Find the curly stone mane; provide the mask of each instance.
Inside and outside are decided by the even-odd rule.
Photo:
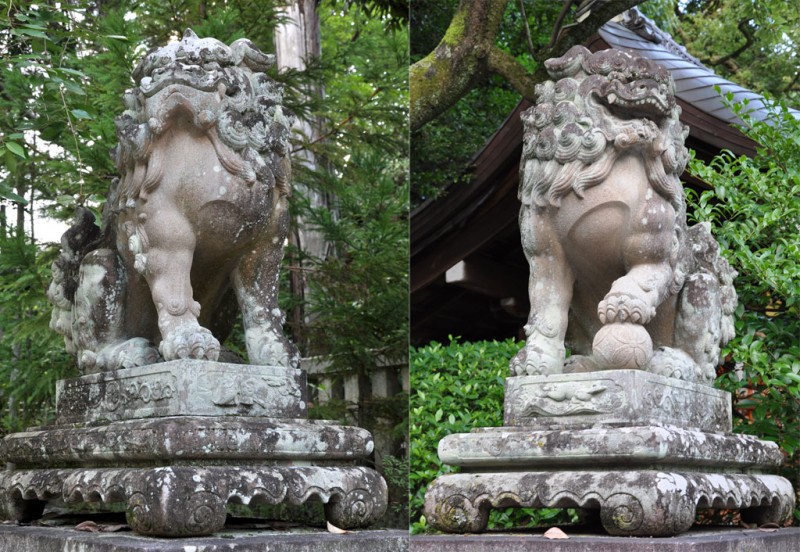
[[[158,186],[165,169],[164,152],[153,147],[156,140],[174,125],[174,114],[183,110],[194,126],[204,132],[213,145],[223,168],[251,185],[256,182],[269,187],[276,186],[284,195],[289,193],[288,177],[282,163],[288,156],[290,119],[281,111],[282,87],[263,73],[274,64],[274,56],[262,54],[249,40],[240,39],[228,46],[212,38],[199,39],[191,30],[187,30],[181,41],[150,51],[132,73],[137,87],[125,92],[124,99],[126,110],[116,121],[119,144],[111,153],[121,176],[118,192],[120,207],[131,200],[144,199]],[[188,87],[206,93],[202,102],[192,102],[180,91],[180,87]]]
[[[635,149],[643,152],[649,181],[653,188],[673,205],[679,214],[685,211],[682,188],[678,178],[688,161],[688,152],[683,143],[689,129],[679,122],[681,109],[675,104],[673,83],[664,69],[650,61],[619,50],[602,51],[594,54],[582,46],[575,46],[560,58],[546,61],[546,66],[555,83],[548,81],[536,87],[537,103],[522,115],[525,132],[519,196],[524,205],[559,206],[561,199],[571,191],[581,197],[584,190],[603,182],[620,155]]]

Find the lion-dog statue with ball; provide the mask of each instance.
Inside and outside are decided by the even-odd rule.
[[[732,283],[735,273],[721,255],[706,223],[687,228],[685,200],[679,178],[689,158],[684,142],[689,130],[679,120],[680,108],[676,105],[673,82],[667,71],[650,61],[616,49],[593,53],[578,45],[562,57],[545,63],[553,80],[537,86],[537,103],[523,115],[525,134],[519,194],[522,204],[520,219],[523,249],[530,266],[529,295],[532,309],[526,326],[526,344],[511,362],[511,375],[534,375],[614,369],[640,369],[709,385],[714,378],[721,346],[733,337],[733,315],[737,299]],[[565,340],[573,355],[565,361]]]
[[[121,176],[112,185],[104,210],[102,231],[94,225],[94,216],[87,210],[80,211],[75,226],[62,237],[63,253],[53,266],[54,279],[48,294],[55,307],[51,326],[65,337],[68,350],[76,355],[82,370],[89,372],[126,368],[180,358],[218,360],[221,340],[231,331],[237,299],[242,315],[250,364],[297,367],[300,356],[282,332],[283,316],[277,304],[279,270],[288,231],[289,159],[289,119],[282,111],[282,88],[264,73],[274,62],[274,57],[262,53],[247,39],[238,40],[229,46],[211,38],[200,39],[189,29],[180,41],[149,52],[133,72],[137,87],[124,93],[126,110],[116,121],[119,144],[111,153]]]

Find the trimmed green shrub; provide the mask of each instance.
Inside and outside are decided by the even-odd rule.
[[[710,222],[723,254],[739,274],[734,283],[739,297],[739,304],[736,313],[736,336],[723,352],[726,356],[716,386],[734,393],[734,430],[778,442],[786,455],[783,473],[796,484],[800,479],[800,378],[800,302],[800,240],[800,122],[783,102],[767,102],[768,117],[762,121],[750,117],[747,103],[733,104],[733,95],[726,96],[727,103],[744,122],[741,130],[760,145],[754,159],[724,151],[707,165],[695,159],[690,164],[689,171],[710,184],[713,189],[700,194],[689,194],[689,205],[695,219]]]
[[[437,450],[439,441],[448,434],[465,433],[476,427],[497,427],[503,424],[504,381],[508,374],[508,362],[523,345],[512,340],[487,342],[458,343],[453,337],[447,346],[434,342],[423,347],[411,348],[410,442],[410,517],[412,532],[417,533],[429,529],[423,514],[424,497],[427,485],[441,474],[457,472],[458,468],[443,465],[438,458]],[[538,524],[546,520],[568,520],[562,510],[546,509],[507,509],[490,512],[489,528],[504,528]]]

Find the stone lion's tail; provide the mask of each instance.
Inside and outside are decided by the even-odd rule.
[[[74,223],[63,235],[61,239],[62,252],[52,265],[52,279],[46,295],[54,307],[50,324],[51,329],[64,336],[67,350],[71,354],[76,352],[73,340],[73,307],[79,282],[79,273],[81,262],[86,254],[97,247],[103,238],[101,231],[95,223],[95,215],[88,209],[82,206],[77,209]]]

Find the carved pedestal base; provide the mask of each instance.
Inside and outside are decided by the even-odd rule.
[[[17,470],[0,475],[0,490],[2,513],[6,519],[25,521],[38,518],[47,500],[62,499],[67,505],[92,504],[97,508],[109,510],[125,509],[127,520],[135,532],[143,535],[177,537],[207,535],[223,528],[226,518],[226,504],[233,503],[248,505],[303,504],[312,499],[324,503],[327,520],[338,527],[351,528],[369,525],[383,515],[386,507],[387,494],[385,482],[374,470],[357,467],[272,467],[264,466],[242,467],[181,467]]]
[[[749,521],[782,523],[789,518],[795,501],[791,484],[784,478],[763,473],[781,465],[782,455],[776,444],[731,433],[730,396],[723,391],[638,370],[619,370],[602,372],[511,377],[506,380],[505,427],[475,429],[471,433],[448,435],[438,444],[441,461],[470,472],[440,477],[428,489],[425,506],[428,522],[447,532],[479,532],[485,530],[491,508],[524,507],[580,508],[597,511],[606,530],[614,535],[671,536],[686,531],[692,525],[697,508],[739,509]]]
[[[428,487],[425,505],[426,518],[436,527],[447,532],[483,532],[486,528],[489,511],[493,508],[526,507],[583,508],[598,511],[603,527],[612,535],[639,536],[673,536],[688,530],[694,521],[696,508],[740,509],[744,520],[761,524],[770,522],[781,524],[790,518],[794,504],[794,494],[790,483],[785,478],[769,475],[714,474],[652,471],[549,471],[444,475]]]
[[[327,520],[341,528],[363,527],[376,521],[386,512],[387,484],[375,470],[355,466],[355,461],[372,453],[374,444],[369,431],[318,420],[306,420],[305,375],[299,370],[214,363],[189,360],[95,374],[58,383],[57,426],[38,428],[6,436],[2,443],[2,456],[10,468],[0,474],[0,515],[7,520],[30,521],[40,516],[47,502],[55,499],[78,509],[98,511],[125,511],[129,525],[139,534],[172,537],[209,535],[225,525],[227,506],[302,505],[315,501],[323,503]]]

